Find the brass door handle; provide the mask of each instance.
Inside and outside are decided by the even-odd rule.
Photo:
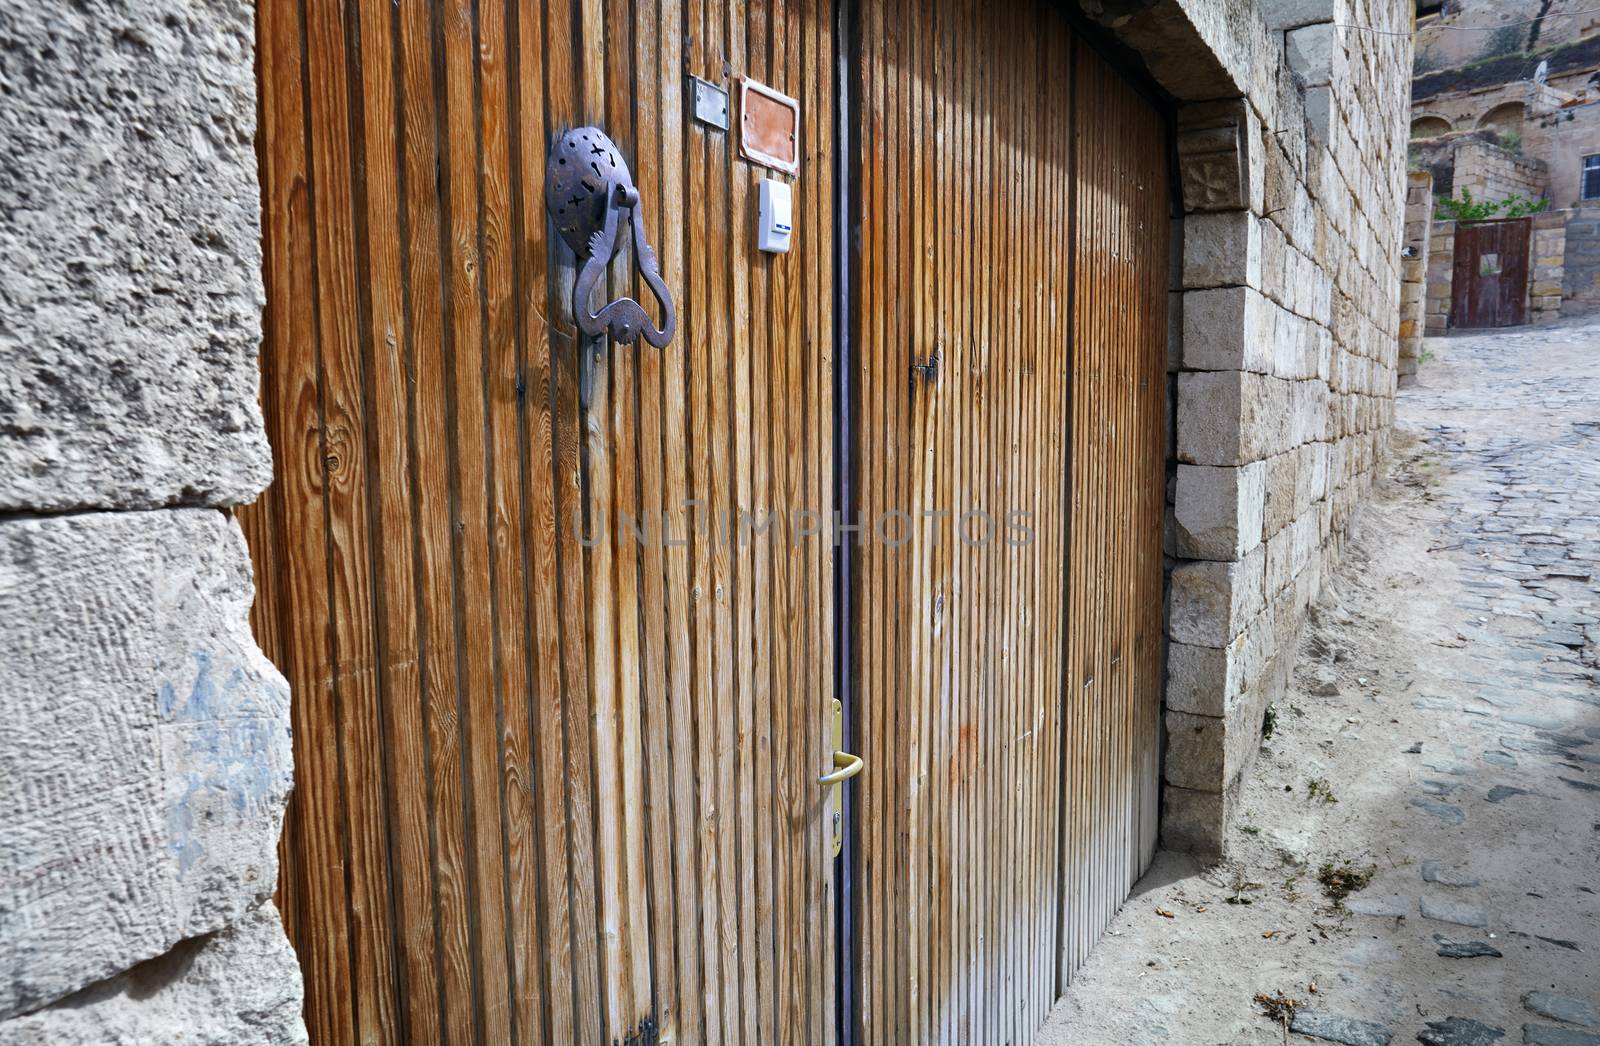
[[[864,768],[864,762],[859,756],[840,750],[835,750],[833,757],[833,764],[836,768],[833,772],[820,776],[817,780],[817,784],[828,785],[833,785],[855,776]]]

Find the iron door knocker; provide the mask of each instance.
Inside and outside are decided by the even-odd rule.
[[[608,332],[619,343],[631,343],[640,336],[658,349],[668,345],[675,331],[675,311],[672,297],[661,276],[655,254],[645,239],[639,194],[615,144],[596,127],[568,130],[552,148],[547,162],[545,203],[558,231],[583,264],[574,288],[573,313],[580,331],[594,338]],[[641,304],[628,296],[617,299],[592,312],[590,308],[592,293],[618,247],[618,229],[624,209],[632,229],[635,264],[661,307],[662,324],[655,327]]]

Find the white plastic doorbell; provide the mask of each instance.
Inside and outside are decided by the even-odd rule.
[[[789,249],[792,230],[792,190],[788,183],[772,178],[765,178],[760,182],[759,197],[758,246],[761,251],[776,253],[786,253]]]

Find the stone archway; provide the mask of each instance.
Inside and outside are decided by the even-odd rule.
[[[1515,136],[1520,139],[1523,131],[1526,109],[1522,101],[1503,103],[1488,110],[1477,122],[1477,128],[1481,130],[1492,130],[1503,136]]]
[[[1424,114],[1418,116],[1411,121],[1409,140],[1431,139],[1450,133],[1453,129],[1451,122],[1444,117],[1433,114]]]

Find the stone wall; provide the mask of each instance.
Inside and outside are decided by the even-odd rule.
[[[1481,119],[1491,111],[1525,103],[1529,93],[1529,83],[1523,79],[1467,92],[1437,95],[1418,101],[1411,114],[1414,122],[1425,117],[1449,124],[1447,132],[1435,132],[1430,136],[1437,137],[1442,133],[1470,133],[1486,130]],[[1498,142],[1499,134],[1493,130],[1489,131]]]
[[[1530,320],[1536,323],[1556,319],[1561,313],[1565,258],[1566,216],[1563,212],[1549,212],[1533,216],[1530,249],[1530,281],[1528,305]]]
[[[1454,151],[1453,197],[1462,198],[1468,190],[1476,201],[1498,201],[1517,196],[1533,201],[1545,196],[1548,179],[1546,167],[1542,161],[1531,159],[1475,137],[1460,141]]]
[[[1426,274],[1425,317],[1425,335],[1441,335],[1449,328],[1453,299],[1453,285],[1455,222],[1450,220],[1436,220],[1431,233]]]
[[[1264,711],[1283,691],[1307,607],[1315,599],[1385,448],[1396,380],[1410,63],[1409,12],[1380,0],[1258,5],[1247,0],[1161,0],[1105,22],[1179,101],[1178,146],[1183,197],[1180,333],[1174,365],[1176,432],[1169,547],[1171,568],[1163,837],[1167,846],[1212,853],[1222,850],[1231,807],[1259,745]],[[1392,35],[1347,31],[1351,24],[1388,29]]]
[[[1584,315],[1600,309],[1600,205],[1572,209],[1564,213],[1567,219],[1563,229],[1562,315]]]
[[[1401,265],[1402,277],[1399,328],[1398,371],[1399,384],[1405,385],[1418,371],[1425,325],[1427,278],[1434,206],[1432,174],[1424,171],[1408,171],[1407,178],[1404,239]]]
[[[1474,131],[1452,134],[1410,143],[1408,156],[1411,169],[1429,171],[1433,177],[1435,195],[1462,198],[1464,189],[1477,201],[1499,201],[1515,195],[1534,201],[1546,195],[1548,173],[1543,162],[1503,148],[1493,132]]]
[[[247,619],[252,593],[248,552],[228,507],[251,500],[270,479],[270,459],[256,402],[261,293],[252,6],[242,0],[87,0],[67,6],[4,0],[0,17],[0,148],[0,255],[0,546],[0,691],[7,699],[0,774],[0,1041],[26,1043],[181,1042],[303,1042],[298,968],[273,906],[277,838],[291,780],[287,685],[256,647]]]
[[[1562,209],[1581,206],[1583,157],[1600,152],[1600,99],[1573,105],[1551,104],[1534,113],[1528,121],[1524,141],[1524,151],[1543,159],[1549,168],[1548,191],[1553,207]]]

